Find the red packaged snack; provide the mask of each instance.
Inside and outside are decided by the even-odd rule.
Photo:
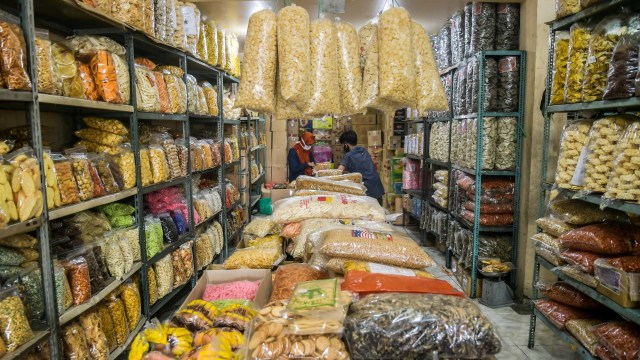
[[[602,254],[615,255],[620,255],[632,252],[640,248],[640,227],[632,224],[618,223],[603,223],[590,225],[575,229],[563,234],[559,239],[563,247]]]
[[[408,276],[382,274],[378,273],[373,273],[356,270],[352,270],[347,273],[342,284],[342,290],[347,290],[358,293],[362,295],[374,293],[389,292],[416,293],[420,293],[455,296],[463,298],[465,297],[464,293],[455,290],[448,282],[441,280]]]
[[[560,254],[560,256],[563,260],[572,265],[575,265],[583,271],[590,274],[594,274],[594,266],[596,260],[603,257],[601,255],[584,251],[565,249]]]
[[[631,322],[626,321],[624,322],[614,322],[604,324],[596,328],[595,332],[598,337],[599,341],[608,352],[612,358],[620,360],[637,360],[640,349],[640,326]]]
[[[567,283],[558,281],[553,284],[540,284],[536,286],[543,295],[559,303],[582,309],[601,309],[603,306],[599,303],[573,287]]]
[[[578,319],[589,319],[598,317],[594,313],[586,310],[579,309],[550,300],[536,300],[534,303],[535,307],[555,326],[560,329],[564,329],[567,321]]]
[[[636,255],[634,256],[625,256],[621,257],[613,258],[606,260],[607,263],[612,266],[626,272],[636,273],[640,272],[640,255]]]

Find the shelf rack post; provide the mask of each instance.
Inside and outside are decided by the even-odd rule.
[[[29,74],[32,84],[31,101],[27,103],[27,119],[31,134],[31,142],[35,155],[38,160],[42,185],[46,183],[46,174],[43,159],[43,150],[41,132],[41,124],[38,94],[38,81],[35,36],[35,25],[33,0],[19,0],[21,23],[27,48]],[[61,346],[60,339],[60,331],[56,301],[53,267],[50,250],[49,241],[48,210],[47,197],[43,195],[43,211],[41,217],[41,225],[37,231],[39,244],[41,275],[44,295],[46,319],[49,331],[49,346],[52,358],[61,357],[59,350]]]

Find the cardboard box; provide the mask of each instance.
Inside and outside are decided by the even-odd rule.
[[[271,150],[271,154],[272,158],[271,161],[271,165],[274,169],[275,167],[286,168],[287,166],[287,162],[288,150],[285,148],[274,148]]]
[[[398,213],[402,212],[403,208],[403,200],[401,197],[397,197],[396,199],[395,197],[395,204],[394,212],[396,213]]]
[[[272,166],[272,182],[279,183],[283,183],[288,182],[288,170],[286,166],[284,167],[278,167],[274,166],[273,168]]]
[[[286,131],[275,131],[273,132],[272,133],[272,149],[278,148],[282,149],[286,149],[287,147],[287,136]]]
[[[265,170],[266,174],[265,173],[266,181],[267,182],[273,182],[272,177],[272,170],[271,166],[267,166]]]
[[[297,136],[287,136],[287,144],[286,148],[289,149],[293,147],[299,140],[299,137]]]
[[[286,126],[286,131],[288,135],[293,135],[298,136],[299,124],[297,120],[288,120]]]
[[[357,137],[357,143],[360,144],[365,147],[367,146],[368,134],[369,131],[376,130],[376,125],[352,125],[352,130],[356,133]]]
[[[458,283],[462,289],[462,290],[467,296],[471,296],[471,283],[472,285],[471,275],[470,271],[464,268],[464,265],[460,263],[458,259],[452,256],[452,271],[454,274]],[[479,276],[476,279],[476,287],[475,298],[481,298],[482,294],[482,280]]]
[[[245,188],[248,186],[249,182],[249,173],[247,172],[242,172],[240,178],[240,186],[241,188]]]
[[[369,132],[368,130],[367,143],[369,147],[379,146],[382,146],[382,134],[380,130],[370,130]]]
[[[272,282],[271,271],[268,269],[242,269],[238,270],[206,270],[200,278],[191,292],[179,308],[182,309],[188,305],[191,301],[195,300],[202,299],[207,285],[214,284],[221,284],[231,282],[244,280],[253,281],[260,281],[260,285],[257,292],[255,302],[257,308],[260,308],[267,304],[272,290]]]
[[[352,118],[352,123],[354,126],[357,125],[373,125],[377,124],[377,117],[376,113],[368,113],[365,115],[353,115]]]
[[[272,165],[272,151],[269,150],[273,148],[268,148],[266,152],[265,150],[266,155],[265,156],[266,167],[271,167]]]
[[[595,276],[598,281],[597,291],[604,295],[623,307],[628,308],[640,308],[640,273],[629,273],[605,264],[601,265],[597,260],[595,267]]]
[[[276,132],[285,132],[286,134],[287,128],[287,121],[281,120],[275,120],[275,118],[272,122],[271,127],[271,131],[275,133]]]

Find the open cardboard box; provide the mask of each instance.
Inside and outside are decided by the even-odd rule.
[[[221,284],[231,282],[244,280],[251,281],[255,281],[260,280],[261,282],[256,295],[255,304],[257,308],[261,308],[268,303],[272,289],[272,280],[271,271],[267,269],[240,269],[238,270],[206,270],[197,282],[194,288],[182,304],[179,309],[185,308],[192,300],[202,299],[207,285],[212,284]]]

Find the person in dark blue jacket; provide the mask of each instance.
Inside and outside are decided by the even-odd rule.
[[[309,132],[304,132],[299,142],[296,143],[289,151],[287,159],[289,171],[289,182],[294,181],[299,176],[303,175],[312,176],[313,174],[313,167],[315,167],[315,161],[312,149],[315,142],[315,136]]]
[[[349,130],[341,134],[339,141],[343,146],[345,151],[345,155],[338,169],[344,171],[361,173],[363,178],[363,182],[367,189],[366,195],[375,198],[382,206],[382,198],[385,192],[379,175],[372,160],[370,155],[366,149],[357,145],[357,134],[353,131]]]

